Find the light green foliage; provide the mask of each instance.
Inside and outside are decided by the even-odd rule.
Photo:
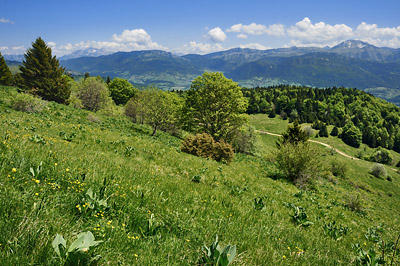
[[[13,85],[13,76],[5,61],[5,60],[1,53],[0,54],[0,85],[4,85],[9,86]]]
[[[285,178],[295,182],[298,180],[303,182],[311,181],[316,178],[319,177],[323,169],[322,168],[321,157],[319,150],[309,143],[305,143],[300,143],[297,145],[290,143],[286,143],[280,146],[281,147],[274,152],[277,167],[281,172]]]
[[[236,247],[237,246],[233,245],[234,246],[228,245],[223,248],[220,247],[218,239],[217,235],[214,243],[209,247],[205,246],[202,248],[203,252],[203,255],[199,262],[199,265],[225,266],[229,265],[233,260],[236,255]]]
[[[367,159],[370,161],[379,163],[384,164],[389,164],[392,162],[393,158],[389,151],[389,150],[386,149],[381,147],[376,148],[378,149],[373,150],[373,151]]]
[[[40,99],[32,95],[25,93],[18,93],[12,100],[12,108],[18,111],[24,111],[22,112],[32,113],[41,112],[46,103]]]
[[[121,104],[123,105],[127,103],[130,98],[134,97],[138,90],[135,88],[133,86],[128,80],[120,78],[114,78],[108,85],[108,87],[110,91],[110,95],[114,102],[119,105]]]
[[[207,72],[196,78],[191,85],[191,89],[187,91],[183,112],[184,114],[186,127],[191,130],[199,133],[204,132],[210,134],[216,140],[222,139],[226,141],[230,141],[234,131],[242,126],[248,119],[244,113],[248,105],[247,100],[243,95],[241,90],[237,83],[224,77],[223,73],[217,73]]]
[[[140,91],[137,95],[129,101],[126,107],[125,113],[129,116],[133,117],[135,121],[141,121],[151,126],[153,130],[152,135],[155,135],[158,129],[172,132],[177,130],[177,125],[179,121],[179,117],[183,102],[183,100],[177,95],[171,92],[163,91],[155,88],[151,88],[144,91]]]
[[[378,178],[386,178],[387,176],[387,171],[384,165],[378,163],[374,163],[371,167],[370,169],[370,173],[373,175]]]
[[[28,92],[39,96],[46,100],[53,101],[60,103],[63,103],[67,101],[70,95],[70,90],[67,84],[67,79],[63,78],[64,69],[60,64],[56,56],[52,56],[51,48],[39,37],[32,44],[32,48],[28,49],[25,55],[25,59],[20,67],[21,75],[24,81],[24,84]]]
[[[346,123],[346,124],[343,128],[341,135],[342,140],[347,144],[353,147],[359,148],[358,147],[360,146],[362,139],[362,134],[360,130],[353,124],[354,123],[350,121]]]
[[[53,248],[55,252],[56,252],[60,259],[61,265],[87,265],[94,261],[94,260],[98,259],[97,257],[91,258],[92,254],[93,253],[89,253],[89,249],[94,248],[104,241],[95,241],[94,235],[89,231],[78,234],[77,239],[73,242],[71,244],[67,250],[66,241],[61,235],[57,234],[52,243]]]
[[[348,169],[347,170],[347,166],[344,162],[336,160],[332,160],[334,161],[331,161],[331,171],[333,175],[339,177],[344,178]]]
[[[236,130],[232,138],[232,139],[231,143],[236,153],[237,152],[254,155],[257,151],[257,145],[259,141],[259,137],[254,128],[246,124],[240,128]]]
[[[367,252],[362,248],[361,248],[360,244],[353,244],[352,246],[353,250],[356,255],[354,262],[356,266],[374,266],[385,265],[385,261],[383,257],[378,254],[377,253],[374,248],[370,248]]]
[[[83,79],[77,83],[77,96],[80,100],[84,108],[93,111],[97,111],[106,107],[110,102],[109,92],[107,87],[101,78],[93,77],[88,77],[90,78]]]

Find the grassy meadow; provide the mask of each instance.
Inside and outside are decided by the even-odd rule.
[[[260,135],[258,152],[256,156],[237,154],[233,162],[228,165],[182,153],[180,149],[181,139],[162,132],[152,138],[150,127],[133,123],[126,117],[110,117],[50,102],[45,103],[40,112],[30,113],[12,110],[11,104],[17,93],[15,88],[0,86],[0,265],[59,265],[66,262],[56,252],[52,244],[57,234],[62,235],[68,247],[80,233],[90,231],[100,243],[84,251],[91,265],[197,265],[202,255],[202,247],[211,245],[217,234],[222,245],[236,245],[237,253],[232,265],[353,265],[361,258],[366,258],[361,249],[373,257],[372,250],[379,257],[384,249],[385,258],[394,265],[400,264],[399,252],[392,253],[400,230],[400,175],[393,170],[394,166],[385,166],[392,181],[373,177],[369,172],[372,162],[351,160],[315,144],[321,150],[326,174],[316,181],[312,190],[301,190],[288,181],[279,178],[273,160],[276,136]],[[270,119],[265,115],[253,115],[250,120],[254,128],[280,133],[287,129],[287,122],[277,118]],[[362,152],[369,153],[369,148],[350,148],[338,138],[317,138],[353,156]],[[339,162],[347,167],[345,177],[334,177],[329,171],[332,162]],[[391,151],[396,163],[400,160],[400,155]]]

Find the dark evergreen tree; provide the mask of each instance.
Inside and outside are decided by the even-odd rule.
[[[108,86],[111,82],[111,80],[109,76],[108,75],[106,82],[106,83]]]
[[[338,136],[339,132],[337,127],[335,125],[330,134],[332,136]]]
[[[278,150],[283,144],[290,143],[293,145],[298,145],[299,143],[303,143],[307,142],[309,138],[307,134],[304,130],[302,130],[300,125],[299,125],[297,119],[293,124],[287,128],[286,132],[282,133],[282,135],[278,140],[276,143]]]
[[[52,56],[51,48],[47,46],[45,42],[40,37],[32,44],[32,48],[28,49],[25,55],[25,59],[20,67],[21,75],[24,81],[25,89],[29,92],[37,95],[46,100],[63,103],[70,97],[70,90],[67,84],[67,80],[63,76],[64,68],[60,66],[59,61],[56,56]]]
[[[13,85],[13,76],[6,63],[4,57],[3,57],[0,52],[0,85],[4,85],[9,86]]]
[[[319,136],[322,137],[329,137],[327,127],[325,123],[322,123],[321,128],[320,126]]]
[[[87,71],[84,75],[84,78],[85,80],[90,77],[90,75]]]
[[[268,116],[270,118],[275,118],[276,116],[275,108],[273,107]]]

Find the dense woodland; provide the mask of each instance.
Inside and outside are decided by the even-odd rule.
[[[270,118],[279,115],[284,119],[297,120],[301,123],[313,123],[313,128],[321,130],[328,125],[333,125],[336,128],[351,129],[355,135],[360,135],[362,142],[374,148],[379,146],[400,152],[400,134],[399,125],[400,109],[394,105],[357,89],[337,88],[336,87],[323,89],[297,86],[280,85],[271,87],[263,88],[243,89],[243,94],[249,101],[248,114],[262,113],[269,114]],[[355,144],[347,143],[353,146],[357,146],[357,140]]]

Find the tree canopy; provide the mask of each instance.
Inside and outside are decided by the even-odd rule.
[[[240,128],[243,124],[247,122],[247,117],[244,113],[247,109],[248,103],[237,83],[227,78],[221,73],[207,72],[193,80],[191,87],[187,92],[184,109],[185,124],[188,129],[199,133],[204,132],[210,134],[214,139],[218,140],[222,139],[228,141],[236,129]]]
[[[63,103],[70,97],[70,90],[67,85],[67,81],[63,76],[64,68],[60,66],[59,61],[56,56],[52,56],[51,48],[39,37],[32,44],[32,48],[28,49],[24,56],[25,59],[20,67],[21,75],[24,81],[24,85],[26,90],[31,93],[39,96],[46,100]]]
[[[126,104],[130,98],[131,98],[137,93],[137,89],[135,89],[131,83],[128,80],[120,78],[114,78],[113,80],[108,83],[106,82],[110,91],[110,95],[116,104]]]
[[[4,85],[9,86],[13,85],[13,76],[6,63],[4,58],[0,52],[0,85]]]

